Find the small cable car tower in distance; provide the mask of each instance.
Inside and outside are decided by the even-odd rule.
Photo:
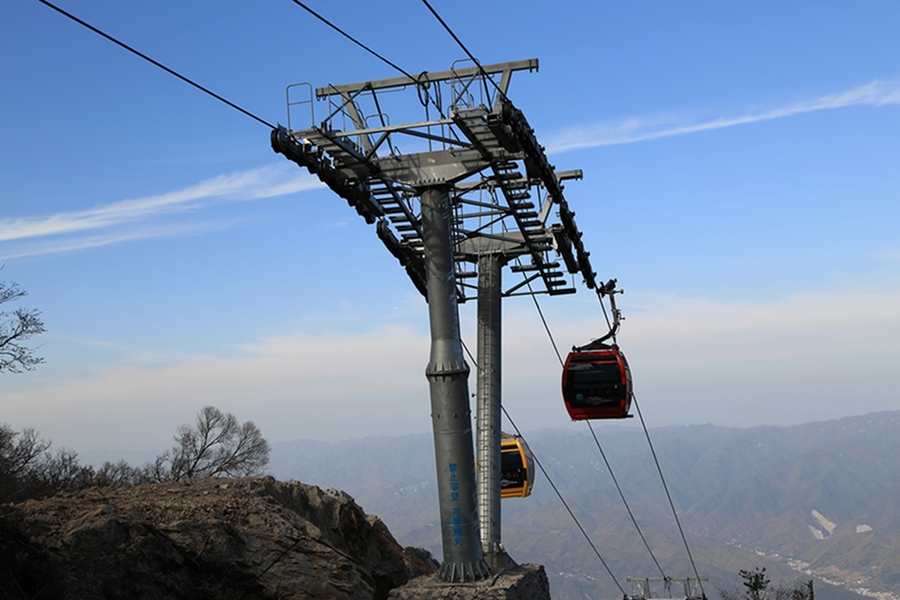
[[[708,581],[708,577],[626,577],[626,581],[630,583],[632,588],[632,593],[625,597],[629,600],[707,600],[700,587],[700,581]],[[683,594],[672,594],[672,583],[681,583]],[[653,587],[654,583],[662,585],[664,595],[654,596]]]
[[[524,115],[506,96],[513,72],[538,70],[537,59],[480,66],[469,61],[455,63],[450,70],[313,89],[310,84],[295,84],[287,88],[288,124],[271,132],[272,149],[314,174],[370,224],[428,303],[432,347],[426,371],[430,392],[442,534],[443,558],[439,576],[446,582],[477,581],[507,567],[508,560],[500,542],[501,451],[500,430],[501,298],[538,293],[553,295],[575,293],[575,274],[580,274],[588,288],[596,289],[596,279],[560,182],[581,177],[581,171],[557,172],[547,159]],[[477,298],[477,486],[468,389],[469,366],[465,362],[459,328],[458,304]],[[522,279],[504,287],[502,273],[505,267]],[[316,100],[326,105],[325,117],[316,121]],[[301,126],[294,117],[303,114]]]

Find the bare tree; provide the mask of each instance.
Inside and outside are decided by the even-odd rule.
[[[0,503],[7,502],[16,502],[35,497],[40,486],[37,482],[37,477],[39,472],[38,465],[43,462],[50,447],[50,442],[40,438],[34,429],[25,429],[20,432],[15,432],[7,423],[0,423]]]
[[[57,449],[54,453],[50,452],[51,443],[43,439],[32,429],[25,429],[20,432],[14,432],[9,425],[0,423],[0,502],[16,501],[47,496],[65,490],[78,489],[93,484],[93,468],[79,465],[77,455],[74,451],[66,449]]]
[[[797,580],[790,586],[780,585],[770,588],[770,581],[766,574],[766,569],[757,567],[752,570],[739,570],[740,575],[745,591],[717,589],[719,597],[723,600],[768,600],[772,598],[776,600],[814,600],[813,580],[803,581]]]
[[[80,465],[76,451],[64,448],[57,448],[54,453],[45,452],[35,467],[35,473],[34,484],[40,486],[46,495],[54,494],[60,491],[81,489],[94,485],[94,470],[91,466]]]
[[[155,481],[172,481],[211,476],[230,476],[237,477],[261,474],[269,461],[270,446],[253,422],[239,423],[235,416],[206,405],[198,414],[195,423],[179,427],[175,436],[176,445],[142,468],[132,467],[122,460],[115,464],[106,461],[99,469],[79,464],[77,452],[64,448],[51,451],[51,443],[43,439],[32,428],[16,432],[8,424],[0,423],[0,504],[50,496],[60,492],[95,487],[120,487]]]
[[[18,308],[12,311],[0,311],[0,372],[20,373],[24,371],[33,370],[37,364],[43,363],[44,359],[34,355],[34,350],[22,344],[32,336],[45,332],[40,311],[35,309]],[[26,295],[25,291],[21,290],[16,283],[0,282],[0,305],[16,300]]]
[[[34,429],[27,429],[21,432],[16,432],[8,425],[0,422],[0,503],[13,501],[18,499],[26,493],[28,487],[25,482],[29,475],[34,464],[50,448],[50,443],[40,439]]]
[[[31,469],[39,458],[50,448],[51,443],[40,438],[35,430],[29,428],[17,433],[8,424],[0,423],[0,475],[7,475],[13,477],[18,477],[23,475]]]
[[[94,472],[92,484],[101,487],[120,487],[142,483],[149,480],[153,480],[149,475],[146,468],[142,469],[133,467],[123,460],[119,460],[116,464],[109,461],[104,462],[101,467]]]
[[[269,460],[270,446],[252,421],[240,424],[233,414],[222,412],[213,406],[205,406],[198,414],[194,424],[179,427],[174,438],[176,445],[144,468],[149,479],[159,481],[169,481],[212,476],[248,476],[262,473]]]

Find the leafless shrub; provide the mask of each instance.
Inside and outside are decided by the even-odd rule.
[[[34,465],[35,461],[49,449],[51,443],[40,438],[34,429],[25,429],[17,433],[8,424],[0,423],[0,474],[16,477],[25,473]]]
[[[205,406],[198,414],[194,424],[180,426],[174,438],[176,445],[144,468],[148,479],[159,481],[170,481],[211,476],[248,476],[262,473],[269,460],[270,446],[252,421],[240,424],[233,414],[222,412],[213,406]]]
[[[782,585],[770,587],[770,581],[766,575],[766,569],[757,567],[751,571],[740,569],[739,574],[743,581],[744,591],[717,589],[718,596],[723,600],[814,600],[813,580],[795,581],[790,587]]]
[[[119,487],[141,483],[149,479],[144,469],[136,468],[131,466],[125,460],[121,460],[116,463],[108,462],[104,462],[102,466],[94,472],[92,484],[100,487]]]
[[[22,343],[35,335],[45,332],[40,311],[36,309],[19,308],[12,311],[0,311],[0,373],[4,372],[19,373],[34,369],[37,364],[43,363],[44,359],[34,355],[34,349],[26,346]],[[0,282],[0,305],[16,300],[26,295],[25,291],[21,290],[16,283]]]
[[[74,490],[79,489],[93,485],[94,471],[92,467],[79,464],[77,453],[69,449],[61,448],[52,453],[46,452],[37,463],[34,470],[35,480],[39,485],[45,488],[51,493]]]
[[[0,503],[21,501],[94,486],[117,487],[152,481],[171,481],[211,476],[248,476],[262,473],[269,460],[270,446],[253,422],[239,423],[235,416],[207,405],[198,414],[194,424],[179,427],[175,436],[175,446],[141,468],[136,468],[121,460],[117,463],[106,462],[99,469],[79,464],[77,455],[73,450],[59,449],[51,452],[51,442],[42,439],[32,428],[16,432],[8,425],[0,423]]]
[[[33,429],[26,429],[20,432],[16,432],[7,424],[0,423],[0,502],[7,502],[30,497],[30,482],[33,478],[36,464],[50,447],[50,442],[41,439]]]
[[[50,451],[51,443],[40,438],[33,429],[25,429],[20,432],[14,432],[8,424],[0,424],[0,501],[16,501],[50,495],[63,491],[77,489],[91,485],[93,480],[93,468],[79,464],[77,455],[74,451],[66,449],[58,449],[54,452]]]

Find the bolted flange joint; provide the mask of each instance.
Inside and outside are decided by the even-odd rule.
[[[464,360],[452,360],[450,361],[432,361],[428,363],[425,373],[427,378],[439,378],[459,376],[467,378],[470,372],[470,368]]]
[[[441,565],[439,572],[439,579],[446,583],[463,583],[479,581],[486,579],[492,576],[491,569],[483,559],[478,561],[465,563],[455,562],[446,562]]]

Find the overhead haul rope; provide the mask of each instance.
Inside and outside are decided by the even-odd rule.
[[[624,596],[626,593],[584,528],[542,464],[532,447],[531,451],[534,460],[569,514],[596,555],[607,572]],[[521,432],[513,421],[505,407],[501,404],[500,408],[516,432],[518,437],[525,439]],[[462,343],[463,347],[477,369],[480,369],[479,365],[463,341]]]
[[[588,427],[607,468],[622,501],[635,527],[640,538],[660,573],[664,579],[668,579],[648,543],[645,537],[637,523],[636,519],[626,499],[608,460],[604,452],[589,420],[587,420]]]
[[[587,424],[600,454],[622,501],[637,532],[644,545],[664,579],[666,576],[640,528],[626,499],[619,483],[589,420],[588,419]],[[536,296],[528,283],[528,287],[545,329],[556,354],[561,367],[565,365],[550,329],[545,319]]]
[[[436,85],[436,93],[434,98],[427,92],[427,88],[430,82],[427,77],[427,72],[423,72],[418,76],[414,76],[396,64],[367,46],[312,9],[300,0],[293,0],[291,1],[327,26],[335,31],[345,38],[410,79],[411,84],[415,85],[418,89],[420,102],[427,108],[427,103],[431,102],[435,107],[443,120],[446,118],[443,112],[440,99],[440,86],[438,82]],[[423,102],[422,90],[425,90],[425,97]]]
[[[569,514],[584,537],[620,591],[626,596],[626,593],[612,572],[588,534],[568,504],[529,444],[534,460]],[[500,407],[507,419],[515,430],[518,437],[525,439],[505,408],[501,403]],[[464,341],[461,340],[462,346],[476,368],[480,370],[481,368]]]
[[[423,3],[448,33],[456,42],[469,58],[476,66],[479,70],[482,76],[482,82],[484,86],[486,95],[490,100],[490,95],[487,86],[488,81],[491,83],[500,95],[505,97],[505,94],[494,80],[489,77],[487,73],[483,68],[478,60],[467,48],[459,38],[431,5],[427,0],[422,0]]]
[[[203,86],[188,78],[119,40],[77,17],[46,0],[38,0],[38,1],[61,14],[123,48],[203,92],[271,129],[276,129],[274,126],[256,115]]]
[[[639,417],[658,472],[674,517],[678,529],[698,583],[703,598],[706,598],[705,591],[694,560],[681,524],[671,495],[660,465],[639,405],[635,396],[632,392],[632,398]]]
[[[587,541],[613,581],[624,596],[628,596],[616,578],[592,541],[582,526],[556,486],[553,482],[548,473],[532,449],[532,456],[543,474],[547,479],[551,486]],[[522,437],[518,428],[510,416],[505,407],[501,403],[501,409],[519,436]]]
[[[606,337],[611,337],[615,343],[619,320],[613,297],[614,290],[609,290],[605,287],[596,291],[609,331]],[[641,539],[664,578],[666,577],[635,519],[597,437],[594,433],[592,426],[588,423],[589,428],[597,446],[630,517]],[[486,73],[477,59],[466,47],[458,37],[430,4],[427,0],[421,0],[424,4],[479,69],[484,80],[490,81],[502,96],[502,91],[496,83]],[[526,280],[526,284],[561,367],[565,365],[560,352],[530,282]],[[540,462],[535,455],[535,461],[541,469],[560,499],[583,533],[620,590],[625,593],[605,563],[594,545],[586,534],[556,487],[552,482]],[[661,470],[657,460],[657,467],[659,472],[677,523],[699,584],[699,576],[685,538]],[[608,293],[610,296],[611,308],[614,312],[613,317],[613,323],[610,322],[603,300],[603,296]],[[501,404],[501,408],[519,435],[521,435],[505,408]],[[645,434],[649,442],[649,433],[644,425]],[[651,443],[650,447],[656,461],[656,456]],[[471,354],[466,347],[467,352],[471,359]],[[700,583],[701,591],[705,594]]]
[[[409,78],[414,83],[418,83],[416,78],[402,68],[376,52],[347,33],[316,12],[308,6],[299,0],[291,0],[297,5],[317,19],[353,43]]]

